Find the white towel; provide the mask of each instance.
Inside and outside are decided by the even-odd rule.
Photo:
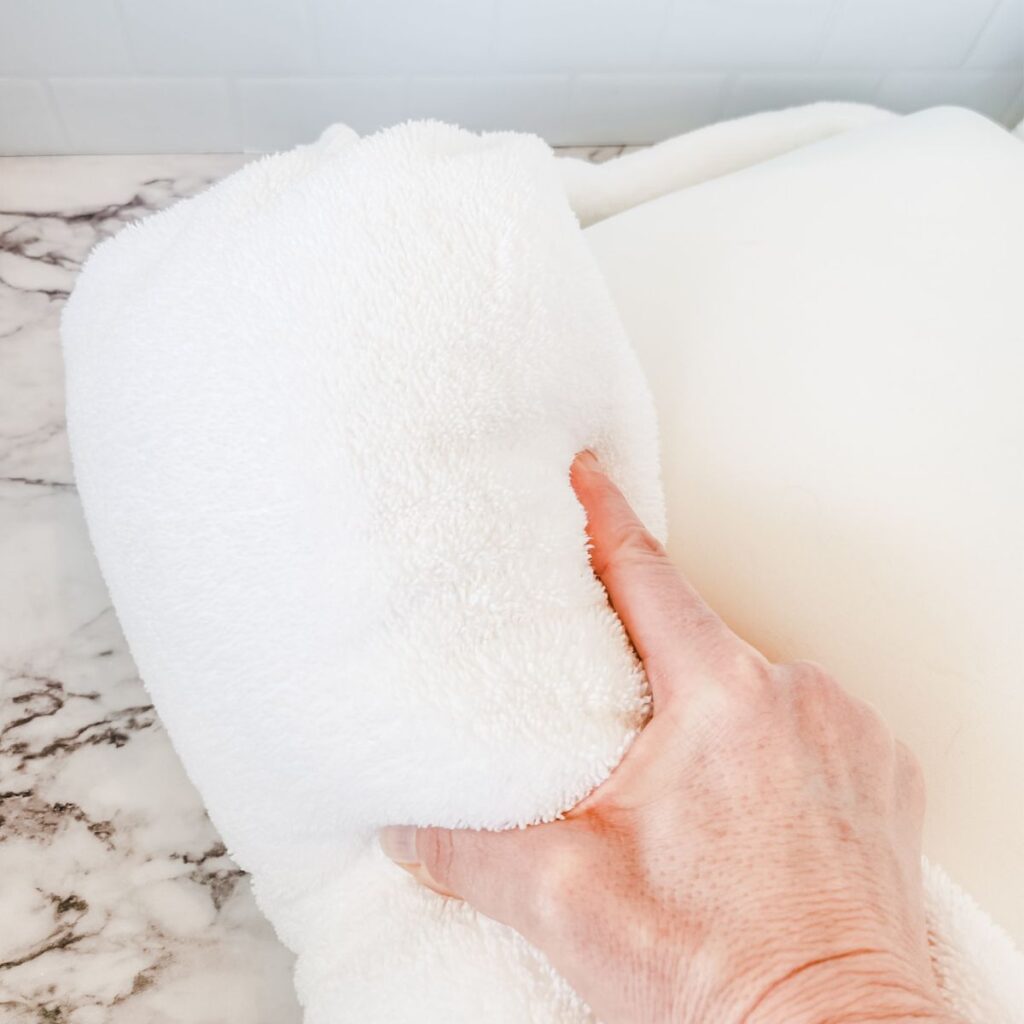
[[[642,723],[647,706],[643,674],[587,563],[583,514],[568,485],[567,466],[576,449],[593,447],[656,535],[665,534],[653,408],[643,377],[566,199],[562,168],[538,139],[507,134],[477,137],[438,124],[408,124],[362,141],[340,128],[310,147],[258,161],[202,195],[126,230],[94,252],[64,315],[68,419],[78,483],[101,565],[135,658],[183,762],[281,939],[297,953],[296,983],[308,1024],[420,1021],[569,1024],[593,1017],[540,955],[509,930],[418,887],[375,849],[374,829],[389,822],[497,828],[553,818],[606,777]],[[928,874],[929,895],[948,992],[977,1024],[1016,1020],[1012,986],[977,985],[976,943],[1011,973],[1015,956],[1006,939],[939,874]],[[591,207],[602,212],[630,201],[619,184]]]

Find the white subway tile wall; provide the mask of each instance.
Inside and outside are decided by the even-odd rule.
[[[246,149],[257,151],[270,151],[309,141],[317,136],[325,126],[338,121],[346,123],[362,134],[408,118],[407,82],[402,76],[373,76],[353,75],[342,78],[242,78],[235,83],[241,119],[241,133]]]
[[[413,118],[436,118],[476,130],[493,129],[531,131],[553,140],[566,138],[568,74],[476,75],[469,81],[463,76],[418,76],[410,82],[407,116]]]
[[[0,153],[188,152],[279,149],[314,138],[325,125],[341,119],[364,133],[409,117],[439,117],[476,129],[507,128],[534,131],[556,144],[646,143],[729,116],[822,99],[869,101],[903,111],[944,103],[964,104],[1007,124],[1024,119],[1024,0],[172,0],[0,0]]]
[[[46,84],[30,79],[9,78],[0,80],[0,142],[8,153],[53,152],[62,151],[66,141],[53,111],[53,106]]]
[[[722,113],[726,82],[722,75],[710,73],[660,73],[621,73],[616,75],[582,74],[576,76],[571,86],[571,106],[572,128],[583,140],[595,142],[603,138],[612,124],[616,129],[615,140],[628,144],[642,143],[680,133],[720,119]]]
[[[71,153],[117,153],[130,139],[136,152],[232,151],[240,148],[242,141],[227,84],[222,78],[52,78],[49,83]]]
[[[221,0],[175,0],[155,3],[150,0],[114,0],[119,3],[129,47],[134,57],[134,71],[146,75],[200,76],[269,75],[303,74],[309,67],[311,60],[306,14],[301,4],[290,0],[240,0],[226,3]],[[94,0],[77,0],[87,6]]]

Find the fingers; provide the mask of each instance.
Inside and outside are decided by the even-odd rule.
[[[534,877],[543,862],[548,833],[552,826],[538,825],[527,828],[498,831],[454,830],[397,826],[380,829],[379,841],[384,853],[425,885],[442,895],[464,899],[483,914],[523,931],[528,929],[528,916],[534,906],[537,886]]]
[[[656,709],[680,693],[714,678],[722,678],[722,664],[741,652],[761,657],[736,637],[671,563],[663,548],[641,523],[619,489],[603,471],[593,453],[581,452],[572,463],[570,481],[587,514],[587,531],[592,543],[591,562],[646,668]]]

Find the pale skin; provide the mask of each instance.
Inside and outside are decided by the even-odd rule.
[[[871,707],[849,694],[825,671],[809,661],[775,665],[734,634],[680,575],[589,451],[575,458],[570,479],[588,518],[592,563],[646,668],[654,715],[611,778],[558,821],[503,833],[397,827],[381,831],[383,849],[424,884],[517,930],[543,952],[605,1024],[852,1024],[856,1022],[963,1022],[944,1009],[929,960],[920,873],[924,788],[919,765]]]

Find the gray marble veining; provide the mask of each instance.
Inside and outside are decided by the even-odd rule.
[[[0,701],[0,1020],[38,1024],[206,1024],[289,1024],[300,1019],[290,980],[291,958],[257,910],[243,873],[231,862],[177,760],[132,664],[87,540],[71,472],[64,431],[58,316],[83,259],[93,244],[134,220],[200,188],[243,162],[237,157],[4,159],[0,166]]]
[[[132,663],[91,551],[76,494],[65,437],[58,318],[86,254],[98,242],[134,220],[205,187],[245,162],[249,156],[173,156],[0,158],[0,1021],[19,1024],[296,1024],[301,1019],[290,978],[292,959],[256,908],[246,877],[229,857],[181,767]],[[622,153],[624,146],[570,151],[596,162]]]

